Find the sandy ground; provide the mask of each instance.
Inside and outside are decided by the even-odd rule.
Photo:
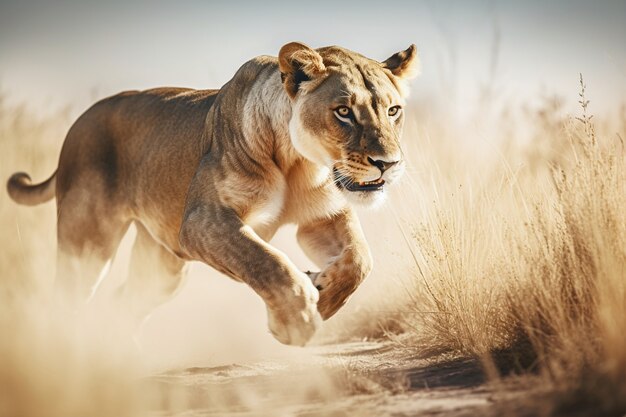
[[[392,341],[355,341],[348,343],[324,344],[324,337],[317,340],[318,345],[300,348],[282,346],[271,337],[266,328],[264,304],[247,287],[226,279],[203,265],[195,264],[190,272],[190,279],[176,298],[157,310],[145,327],[141,340],[143,360],[155,367],[142,381],[145,403],[141,408],[149,410],[148,416],[270,416],[274,417],[353,416],[496,416],[520,414],[515,399],[525,398],[528,390],[519,388],[514,384],[488,383],[477,360],[420,352],[408,335]],[[308,261],[288,243],[293,233],[282,231],[278,238],[291,258],[306,266]],[[362,287],[353,304],[358,305],[360,295],[366,300],[376,291],[375,277]],[[340,322],[353,313],[347,308],[338,314]]]
[[[416,355],[415,350],[402,347],[398,342],[371,342],[367,341],[305,348],[300,355],[215,367],[196,367],[165,372],[145,379],[145,387],[148,392],[150,415],[203,416],[398,416],[447,416],[510,415],[516,398],[524,396],[521,390],[508,388],[502,392],[502,384],[487,383],[479,364],[473,360],[450,357],[424,358]]]

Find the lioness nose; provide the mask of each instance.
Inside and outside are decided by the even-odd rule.
[[[384,161],[379,159],[375,160],[368,156],[367,161],[371,164],[377,167],[381,172],[381,174],[399,162],[398,160],[394,161]]]

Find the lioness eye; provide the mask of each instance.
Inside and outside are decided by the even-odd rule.
[[[393,106],[389,108],[388,113],[389,116],[393,117],[397,115],[398,115],[401,110],[401,107],[399,106]]]
[[[340,120],[341,122],[349,124],[353,124],[353,115],[352,111],[349,107],[345,106],[339,106],[334,110],[334,114],[336,118]]]
[[[348,117],[350,114],[351,113],[350,108],[349,108],[346,106],[340,106],[335,110],[338,115],[342,117]]]

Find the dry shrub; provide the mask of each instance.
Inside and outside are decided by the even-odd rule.
[[[480,166],[480,180],[473,179],[453,196],[450,190],[462,181],[457,178],[454,185],[437,183],[437,196],[432,212],[414,230],[414,240],[410,241],[418,271],[414,299],[415,319],[413,323],[421,345],[431,345],[438,350],[453,350],[494,360],[501,370],[535,370],[555,394],[556,404],[567,407],[585,402],[599,411],[610,413],[626,411],[626,214],[626,155],[620,135],[598,136],[588,109],[581,77],[583,115],[546,131],[546,124],[540,125],[545,139],[559,145],[570,144],[557,161],[553,156],[544,160],[545,169],[537,170],[537,160],[516,172],[487,165]]]

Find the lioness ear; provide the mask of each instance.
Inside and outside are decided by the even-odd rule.
[[[303,81],[308,81],[324,73],[326,69],[323,63],[321,55],[311,48],[301,43],[293,42],[285,45],[279,50],[279,66],[283,83],[288,95],[293,99],[297,93],[300,85]]]
[[[386,60],[382,62],[383,66],[391,71],[393,75],[406,79],[413,78],[419,74],[419,60],[416,47],[413,43],[405,50],[397,53],[393,55]]]

